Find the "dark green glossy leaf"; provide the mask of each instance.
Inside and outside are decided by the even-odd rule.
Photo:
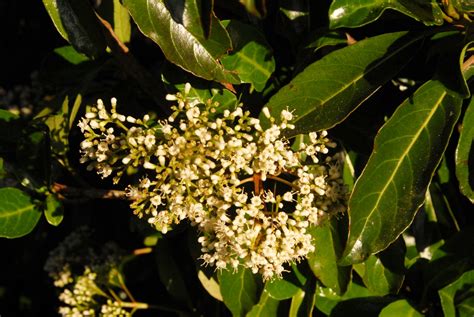
[[[342,263],[347,264],[362,262],[371,254],[381,251],[394,241],[411,223],[417,210],[423,203],[427,187],[435,170],[441,159],[461,110],[461,99],[450,95],[442,84],[436,81],[429,81],[417,90],[414,95],[403,102],[379,132],[375,140],[374,150],[362,174],[357,181],[349,201],[350,231]]]
[[[55,196],[51,194],[50,194],[48,195],[47,195],[45,203],[46,203],[46,207],[44,212],[45,214],[46,219],[48,223],[54,226],[58,226],[62,221],[64,216],[64,211],[62,203]]]
[[[141,1],[125,0],[123,2],[141,31],[159,45],[168,60],[197,76],[210,80],[229,83],[238,83],[237,77],[233,74],[223,68],[219,61],[219,59],[225,50],[231,48],[229,38],[226,32],[218,31],[222,26],[217,19],[215,22],[209,39],[202,38],[197,35],[196,29],[188,30],[183,24],[176,22],[175,17],[162,0],[151,0]],[[188,23],[183,20],[182,23]]]
[[[103,34],[102,27],[99,22],[92,7],[88,1],[62,0],[43,0],[43,3],[50,17],[56,28],[63,38],[67,40],[77,51],[92,57],[96,57],[102,53],[106,47],[105,39]]]
[[[460,309],[459,305],[465,302],[465,306],[473,307],[472,304],[472,300],[474,296],[474,270],[466,272],[458,279],[454,282],[443,288],[438,291],[444,315],[447,316],[460,316],[459,309]],[[471,305],[465,300],[470,299]],[[467,309],[469,311],[468,307],[462,307],[463,310]]]
[[[236,20],[232,20],[226,23],[226,28],[231,37],[234,48],[230,54],[223,57],[221,61],[225,68],[236,73],[243,82],[252,84],[256,91],[262,91],[265,87],[266,83],[275,69],[275,63],[270,46],[266,41],[264,35],[255,27],[240,22]]]
[[[17,238],[25,235],[31,232],[41,217],[41,213],[37,210],[35,205],[27,194],[18,189],[9,187],[0,188],[0,237],[13,238]]]
[[[310,228],[309,233],[312,235],[315,247],[315,251],[308,256],[308,263],[315,276],[327,287],[333,290],[336,294],[340,294],[344,293],[350,280],[351,268],[338,266],[337,261],[342,254],[343,248],[337,229],[336,219],[332,219],[331,221],[321,226]]]
[[[266,317],[277,316],[277,311],[279,303],[279,301],[272,298],[266,290],[263,290],[259,301],[246,315],[246,317]]]
[[[354,265],[354,269],[362,278],[365,285],[374,295],[383,296],[389,294],[397,294],[404,280],[404,258],[406,249],[403,243],[399,240],[398,240],[388,248],[376,255],[372,255],[362,263]]]
[[[266,105],[277,118],[282,110],[288,108],[294,111],[296,128],[288,133],[292,135],[303,134],[308,132],[330,128],[343,120],[383,84],[392,78],[409,60],[417,46],[421,36],[416,36],[403,32],[385,34],[367,39],[350,46],[335,51],[307,67],[288,84],[278,91]],[[263,124],[269,124],[264,116],[260,115]]]
[[[308,276],[308,277],[303,288],[299,290],[292,298],[290,306],[289,317],[295,317],[312,316],[315,305],[317,284],[316,279],[312,276]]]
[[[391,303],[381,310],[379,317],[397,317],[401,316],[408,317],[420,317],[424,316],[411,306],[407,300],[398,300],[392,303]]]
[[[330,28],[347,27],[358,27],[369,23],[379,18],[386,9],[390,9],[398,11],[418,21],[422,22],[426,25],[439,25],[443,24],[443,13],[441,9],[435,1],[425,0],[361,0],[357,1],[345,0],[333,0],[329,11],[330,23]]]
[[[222,270],[219,274],[219,280],[221,293],[225,304],[232,313],[233,316],[245,316],[258,301],[257,286],[256,278],[249,269],[239,267],[238,271],[234,272],[230,270]]]
[[[462,193],[474,204],[474,99],[472,96],[467,108],[462,123],[462,127],[455,155],[456,169],[456,176],[459,182],[459,187]]]

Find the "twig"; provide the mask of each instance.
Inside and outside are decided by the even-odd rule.
[[[104,27],[104,33],[106,41],[112,53],[127,74],[134,78],[145,92],[151,96],[164,115],[172,114],[170,110],[162,104],[165,94],[164,88],[161,82],[155,79],[136,59],[131,53],[126,45],[120,41],[109,22],[97,15],[98,19]]]
[[[463,63],[462,68],[462,70],[463,72],[467,70],[470,66],[474,64],[474,55],[472,55]]]
[[[60,199],[66,200],[75,199],[83,200],[98,199],[109,199],[132,200],[137,197],[128,196],[126,192],[121,190],[108,190],[93,188],[83,188],[73,187],[63,184],[57,183],[52,184],[52,191],[58,195]]]

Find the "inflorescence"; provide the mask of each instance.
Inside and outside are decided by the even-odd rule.
[[[204,262],[220,269],[241,266],[249,268],[255,273],[260,272],[265,280],[282,275],[284,264],[294,262],[306,257],[315,248],[307,228],[319,225],[325,217],[344,210],[345,193],[340,170],[340,155],[327,155],[336,145],[328,139],[326,131],[308,133],[303,142],[291,143],[281,134],[294,128],[292,112],[284,109],[276,120],[265,107],[263,113],[270,123],[268,128],[262,127],[260,120],[251,116],[239,106],[232,110],[221,110],[219,105],[210,101],[204,104],[186,97],[191,86],[187,85],[184,94],[168,95],[166,99],[178,102],[168,120],[155,122],[147,115],[140,119],[117,113],[115,97],[111,101],[111,112],[107,111],[101,99],[78,123],[86,139],[81,143],[82,163],[88,163],[88,170],[95,169],[103,178],[113,175],[116,183],[129,167],[143,168],[146,174],[137,185],[128,187],[128,193],[134,200],[131,206],[137,216],[147,218],[148,222],[164,234],[185,219],[198,228],[200,235],[198,239],[202,249]]]

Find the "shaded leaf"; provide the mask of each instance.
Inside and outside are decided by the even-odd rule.
[[[379,132],[375,140],[374,150],[362,174],[356,183],[349,202],[350,231],[342,263],[347,264],[362,262],[371,254],[381,251],[394,241],[408,227],[424,200],[427,187],[435,170],[441,159],[455,124],[460,115],[461,99],[450,95],[442,84],[436,81],[429,81],[417,90],[413,96],[403,102]]]
[[[459,187],[462,193],[474,204],[474,99],[472,96],[467,108],[462,123],[462,127],[458,143],[455,154],[455,160],[456,176],[459,182]]]
[[[231,37],[234,48],[230,54],[222,58],[222,63],[226,69],[233,71],[237,74],[242,82],[248,83],[252,84],[256,91],[262,91],[265,87],[266,83],[275,69],[275,61],[271,49],[264,36],[257,28],[240,22],[236,20],[232,20],[226,23],[226,28]]]
[[[259,301],[246,315],[246,317],[266,317],[277,316],[277,311],[279,303],[279,301],[272,298],[266,290],[263,290]]]
[[[55,196],[51,194],[47,195],[47,196],[45,201],[46,205],[45,211],[44,211],[46,219],[48,223],[54,226],[58,226],[62,221],[64,216],[64,211],[62,203]]]
[[[364,297],[354,298],[342,301],[338,303],[334,307],[331,312],[331,317],[363,316],[366,317],[378,317],[383,308],[387,306],[390,303],[394,301],[394,299],[390,297],[377,297]]]
[[[444,315],[447,316],[460,316],[459,309],[472,311],[472,302],[474,298],[474,270],[466,272],[454,282],[443,288],[438,291]],[[464,303],[466,307],[458,307]],[[470,305],[466,300],[470,299]],[[469,310],[468,307],[471,307],[471,309]]]
[[[329,46],[347,45],[348,41],[346,37],[342,32],[336,31],[321,30],[317,30],[317,31],[313,33],[309,36],[308,43],[304,48],[311,49],[315,52],[324,47]]]
[[[315,305],[317,284],[315,278],[309,275],[305,283],[304,287],[297,292],[292,298],[290,306],[289,317],[312,316]]]
[[[404,32],[386,34],[363,40],[353,45],[335,51],[307,67],[288,84],[279,90],[266,104],[275,117],[283,110],[287,108],[294,111],[296,128],[288,132],[291,136],[332,127],[343,120],[383,84],[392,78],[409,60],[421,37],[420,35],[414,36]],[[263,125],[268,123],[264,115],[259,115]]]
[[[308,263],[315,276],[327,287],[333,290],[336,294],[340,294],[344,293],[350,280],[351,268],[338,266],[337,261],[342,254],[343,246],[338,233],[336,220],[334,217],[331,221],[324,225],[310,228],[309,232],[313,238],[315,247],[315,251],[308,256]]]
[[[233,316],[245,316],[258,301],[257,288],[257,283],[254,274],[248,269],[241,267],[235,272],[229,270],[223,270],[220,272],[218,277],[220,285],[220,290],[225,304],[232,313]]]
[[[407,300],[398,300],[392,303],[391,303],[381,310],[379,317],[397,317],[401,316],[408,317],[420,317],[424,316],[411,306]]]
[[[112,27],[115,34],[119,40],[123,43],[130,42],[131,34],[131,27],[130,16],[127,9],[121,4],[120,0],[102,0],[98,6],[97,11],[101,17],[109,22]]]
[[[141,1],[125,0],[123,2],[141,31],[159,45],[167,59],[172,62],[197,76],[210,80],[215,80],[221,82],[238,83],[237,77],[233,74],[223,68],[219,61],[222,48],[226,46],[229,41],[228,35],[224,38],[221,33],[211,30],[211,34],[215,34],[223,38],[215,38],[203,39],[195,35],[182,24],[177,22],[170,11],[162,0],[151,0]],[[222,27],[219,21],[216,21],[217,27]],[[216,49],[216,43],[220,45]]]
[[[379,18],[386,9],[390,9],[395,10],[413,18],[418,21],[422,22],[426,25],[443,25],[443,13],[441,9],[435,1],[425,0],[361,0],[357,1],[345,0],[334,0],[331,4],[329,11],[330,23],[330,28],[347,27],[358,27],[369,23]]]
[[[62,0],[43,0],[43,3],[50,17],[56,28],[63,38],[67,40],[77,51],[85,54],[91,57],[96,57],[102,53],[106,47],[105,39],[102,31],[102,27],[99,22],[92,7],[88,1]]]
[[[389,294],[397,294],[401,287],[404,280],[404,265],[405,247],[402,241],[399,239],[388,248],[376,255],[372,255],[362,263],[354,265],[356,272],[361,276],[366,287],[375,295],[381,296]]]
[[[10,187],[0,188],[0,237],[13,238],[17,238],[25,235],[31,232],[41,217],[41,213],[37,210],[35,205],[27,194],[18,189]]]

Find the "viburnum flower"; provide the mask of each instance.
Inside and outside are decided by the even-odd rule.
[[[85,116],[79,124],[86,139],[81,143],[82,162],[88,163],[88,169],[95,169],[103,178],[115,173],[114,179],[116,183],[128,167],[143,167],[145,175],[138,184],[128,186],[128,194],[135,199],[131,206],[137,216],[143,217],[160,232],[166,233],[175,225],[186,219],[199,230],[202,258],[206,264],[213,265],[220,269],[243,266],[261,274],[265,280],[280,276],[284,270],[284,265],[304,258],[315,249],[308,227],[320,225],[323,219],[335,213],[344,211],[345,192],[340,171],[340,155],[328,156],[329,150],[337,145],[328,139],[326,131],[312,132],[292,143],[283,136],[285,131],[292,129],[294,116],[290,110],[283,110],[275,119],[266,107],[262,112],[270,123],[266,128],[239,105],[232,109],[221,110],[218,104],[210,101],[204,104],[186,97],[191,86],[187,85],[184,94],[169,95],[166,99],[177,101],[168,120],[152,121],[148,115],[137,119],[117,113],[115,99],[111,99],[112,111],[107,112],[101,99]]]

